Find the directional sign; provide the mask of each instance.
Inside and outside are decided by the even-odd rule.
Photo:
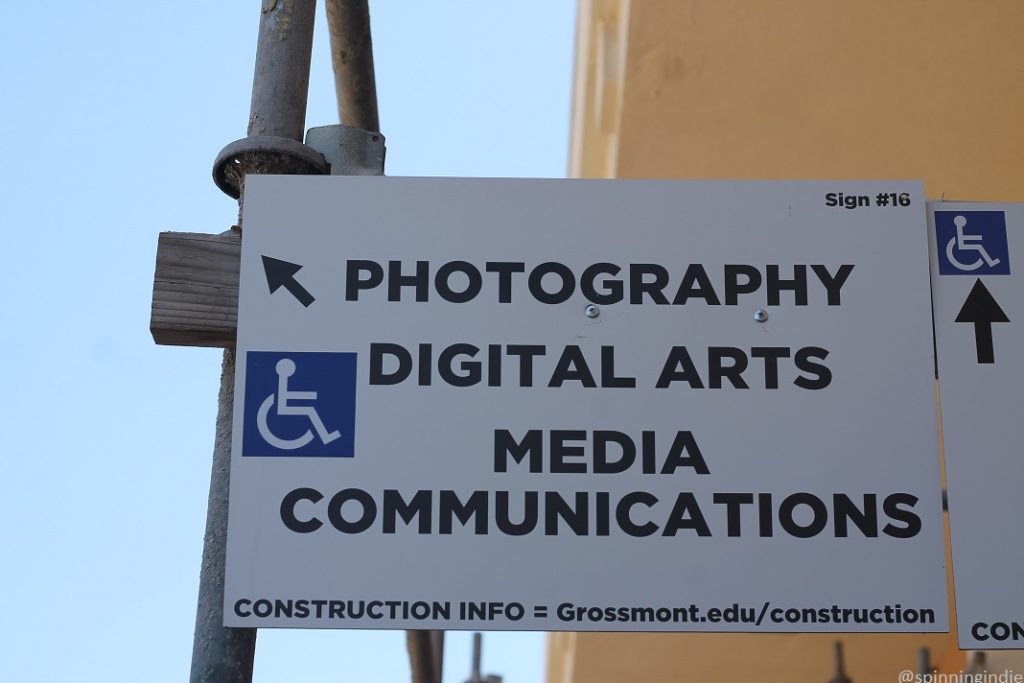
[[[953,322],[973,324],[974,329],[977,363],[982,364],[991,364],[995,362],[992,329],[992,323],[1005,323],[1009,321],[1002,309],[992,296],[982,281],[978,279],[967,296],[961,309]]]
[[[269,291],[272,294],[282,286],[296,298],[303,306],[307,307],[312,304],[315,299],[306,289],[299,284],[295,278],[296,273],[301,270],[302,266],[263,255],[262,260]]]
[[[944,631],[947,627],[943,531],[938,473],[925,211],[919,184],[902,182],[799,183],[250,177],[246,186],[238,339],[226,594],[226,623],[235,626],[653,631]]]
[[[934,321],[939,380],[959,644],[963,649],[1024,648],[1024,593],[1020,590],[1024,571],[1024,504],[1020,492],[1024,482],[1024,419],[1020,396],[1024,380],[1024,252],[1024,204],[935,203],[929,203]]]

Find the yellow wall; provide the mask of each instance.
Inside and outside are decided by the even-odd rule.
[[[1020,201],[1024,194],[1024,1],[1008,0],[581,0],[571,174],[598,177],[750,178],[924,178],[929,198]]]
[[[1024,201],[1024,0],[579,0],[570,174],[579,177],[732,178],[908,178],[925,180],[928,198]],[[846,649],[847,673],[857,683],[894,680],[902,669],[916,669],[918,648],[929,647],[933,662],[947,672],[960,671],[965,661],[950,635],[685,635],[561,633],[549,636],[548,683],[597,683],[630,681],[826,683],[833,675],[832,641],[841,638]],[[1011,668],[1021,658],[1004,653],[991,659]]]

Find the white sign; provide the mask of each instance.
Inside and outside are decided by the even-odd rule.
[[[943,532],[938,472],[924,204],[919,183],[807,183],[251,177],[246,185],[225,618],[229,626],[651,631],[945,631],[947,627]]]
[[[1024,377],[1024,335],[1020,326],[1024,316],[1024,204],[930,203],[929,211],[935,332],[940,390],[959,645],[966,649],[1023,648],[1024,644],[1024,593],[1020,590],[1024,569],[1024,501],[1020,495],[1024,480],[1024,417],[1020,399]]]

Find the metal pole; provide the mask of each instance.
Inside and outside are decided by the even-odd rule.
[[[235,350],[229,347],[224,353],[218,405],[218,411],[194,639],[190,683],[251,683],[255,650],[256,628],[228,628],[223,625],[224,582],[235,374]],[[263,136],[293,141],[302,139],[306,107],[315,5],[315,0],[263,0],[248,131],[250,137]],[[287,165],[287,155],[274,154],[271,138],[266,149],[246,157],[244,172],[275,172],[275,158],[282,158]],[[236,161],[229,153],[224,160]],[[225,162],[218,158],[218,165],[222,167]]]
[[[440,683],[440,679],[434,679],[434,668],[430,643],[429,630],[406,630],[407,648],[410,660],[411,679],[413,683]]]
[[[933,672],[930,660],[930,650],[926,647],[921,647],[918,652],[918,674],[925,676]]]
[[[465,681],[465,683],[502,683],[502,677],[497,675],[490,674],[483,676],[481,672],[482,666],[482,634],[479,632],[474,632],[472,639],[472,650],[471,671],[470,678]]]
[[[223,359],[207,517],[194,638],[190,683],[251,683],[257,629],[232,629],[223,626],[224,573],[227,526],[228,498],[235,370],[235,350],[225,349]]]
[[[834,641],[834,648],[835,676],[831,679],[830,683],[852,683],[851,679],[846,675],[844,663],[843,647],[841,641]]]
[[[965,674],[979,676],[985,672],[986,668],[986,653],[983,651],[969,651],[967,657],[967,665],[965,670]]]
[[[327,0],[326,7],[340,120],[342,124],[373,132],[379,131],[379,126],[368,0]]]
[[[481,683],[482,679],[481,674],[482,646],[482,634],[478,632],[474,632],[472,638],[472,650],[471,677],[469,683]]]
[[[247,137],[227,145],[218,155],[212,170],[215,183],[226,193],[240,199],[245,174],[323,174],[329,171],[322,154],[302,144],[304,130],[315,12],[315,0],[263,0],[262,5]]]
[[[443,673],[444,645],[445,635],[445,630],[430,630],[435,680],[438,683],[442,683]]]
[[[322,152],[330,164],[332,175],[369,174],[382,174],[384,161],[384,137],[379,135],[379,124],[368,0],[326,0],[326,6],[339,115],[341,126],[312,129],[307,136],[307,143]],[[444,630],[421,631],[407,630],[406,640],[413,683],[441,683],[443,668]]]
[[[315,0],[263,0],[247,136],[272,136],[302,141],[304,135],[315,11]]]

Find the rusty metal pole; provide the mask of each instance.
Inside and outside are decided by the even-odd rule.
[[[443,671],[445,630],[433,630],[428,633],[430,633],[435,679],[437,683],[442,683]]]
[[[430,631],[424,630],[406,630],[406,642],[410,663],[411,683],[440,683],[440,679],[435,679],[433,657],[430,645]]]
[[[323,151],[332,165],[331,174],[361,174],[382,172],[384,147],[378,137],[379,123],[368,0],[326,0],[326,7],[339,116],[342,126],[312,130],[306,141]],[[406,635],[413,683],[441,683],[444,651],[444,630],[418,631],[409,630]],[[331,147],[342,150],[337,156],[331,153]],[[345,169],[335,168],[344,165]]]
[[[304,137],[315,12],[315,0],[263,0],[247,133],[248,136],[271,136],[301,141]]]
[[[220,152],[214,167],[214,180],[229,195],[239,198],[245,173],[299,172],[322,173],[326,166],[322,156],[298,142],[303,135],[316,0],[264,0],[262,6],[248,132],[248,137],[233,143]],[[251,683],[255,650],[256,628],[228,628],[223,625],[224,584],[235,373],[235,350],[229,347],[224,353],[218,404],[218,411],[190,678],[190,683]]]
[[[368,0],[326,0],[326,6],[340,122],[345,125],[373,132],[379,132],[379,126]]]

